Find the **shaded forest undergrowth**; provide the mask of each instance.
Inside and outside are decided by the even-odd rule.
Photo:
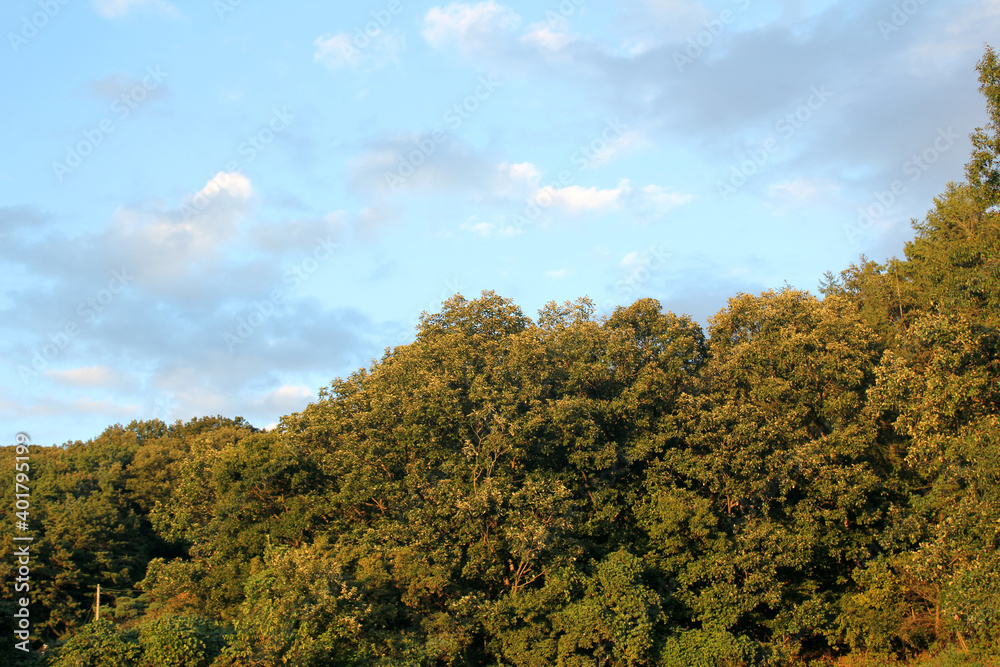
[[[156,420],[113,426],[93,441],[30,448],[32,653],[17,651],[9,634],[0,651],[4,664],[97,665],[434,665],[734,667],[756,665],[1000,665],[1000,441],[997,410],[1000,367],[1000,61],[988,48],[978,68],[991,124],[976,132],[964,182],[948,184],[899,260],[859,262],[823,281],[821,299],[791,288],[733,297],[707,330],[645,298],[598,319],[589,300],[546,305],[532,321],[512,302],[487,291],[472,301],[457,295],[421,321],[415,340],[322,390],[318,401],[264,432],[238,418],[208,417],[168,425]],[[11,525],[0,547],[0,572],[8,583],[17,575]],[[18,596],[8,584],[0,601],[0,614],[12,620]],[[93,618],[97,585],[104,599],[99,622]],[[13,484],[4,486],[6,507],[14,507]]]

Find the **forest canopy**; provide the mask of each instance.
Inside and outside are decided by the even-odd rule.
[[[845,657],[881,664],[949,649],[971,656],[993,656],[1000,639],[1000,224],[1000,59],[988,47],[977,68],[990,122],[975,132],[963,182],[950,183],[915,230],[902,258],[860,261],[825,279],[818,296],[792,288],[733,296],[706,328],[645,298],[598,318],[592,300],[548,304],[532,320],[512,301],[487,290],[471,301],[458,294],[421,319],[415,339],[322,389],[317,401],[265,432],[238,418],[206,417],[168,424],[155,420],[110,426],[97,438],[56,447],[28,446],[31,487],[31,652],[19,651],[10,633],[0,649],[3,664],[92,665],[321,665],[690,666],[824,664]],[[7,583],[18,575],[14,527],[10,521],[0,548],[0,572]],[[13,622],[19,596],[9,583],[0,599],[2,614]],[[16,506],[13,483],[4,486],[6,508]],[[103,592],[99,621],[94,603],[98,585]],[[11,471],[16,448],[5,448]]]

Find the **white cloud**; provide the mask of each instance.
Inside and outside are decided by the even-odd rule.
[[[237,223],[253,193],[249,179],[237,172],[227,174],[220,172],[196,193],[184,199],[179,210],[160,212],[142,231],[150,240],[167,246],[184,247],[195,253],[203,253],[218,243],[235,235]],[[134,225],[134,221],[141,217],[141,212],[122,207],[116,213],[115,222],[120,230],[125,231]]]
[[[533,196],[532,201],[543,207],[557,207],[573,213],[588,212],[597,212],[615,209],[628,209],[638,221],[647,222],[675,207],[689,203],[694,200],[694,196],[690,194],[670,192],[659,186],[650,184],[637,189],[632,187],[628,179],[622,179],[616,188],[604,188],[573,185],[560,188],[549,186],[540,187]]]
[[[575,41],[577,37],[566,32],[554,31],[547,25],[542,25],[537,27],[532,26],[534,29],[524,35],[519,39],[522,43],[548,50],[554,52],[563,50],[567,46]]]
[[[554,205],[573,212],[598,210],[613,207],[619,205],[621,196],[630,189],[627,180],[623,180],[617,188],[603,189],[592,186],[588,187],[574,185],[558,188],[547,186],[541,187],[534,197],[534,201],[542,205]]]
[[[314,42],[317,49],[314,55],[314,62],[321,62],[330,67],[355,66],[360,62],[360,52],[353,46],[351,35],[347,33],[341,33],[336,35],[326,35],[318,37]]]
[[[313,42],[317,48],[314,54],[314,62],[321,63],[332,69],[343,68],[352,68],[370,72],[390,64],[399,64],[399,55],[405,48],[405,38],[401,33],[380,31],[376,35],[368,37],[366,42],[360,42],[347,32],[334,35],[322,35]]]
[[[808,201],[816,199],[821,195],[832,190],[836,186],[828,181],[821,179],[812,179],[800,178],[795,180],[772,185],[769,189],[769,197],[774,198],[791,199],[801,201]]]
[[[467,221],[461,224],[461,229],[464,231],[468,231],[476,234],[484,238],[492,236],[497,227],[495,224],[478,220],[475,215]]]
[[[503,224],[504,220],[503,216],[497,216],[494,222],[487,222],[479,219],[478,216],[473,215],[465,222],[461,224],[461,230],[475,234],[483,238],[518,236],[525,231],[508,224]]]
[[[84,413],[102,414],[109,415],[125,415],[134,414],[139,410],[139,406],[135,404],[117,404],[110,401],[97,401],[87,398],[81,398],[72,403],[72,410]]]
[[[121,207],[115,211],[110,227],[103,240],[104,244],[118,249],[121,256],[129,262],[130,270],[139,276],[155,283],[166,284],[189,275],[194,264],[199,264],[216,257],[221,246],[237,236],[239,223],[247,210],[247,205],[253,193],[249,179],[237,172],[227,174],[220,172],[195,194],[184,199],[180,209],[156,209]]]
[[[556,212],[583,213],[599,213],[616,210],[627,210],[631,220],[642,222],[648,222],[676,207],[693,202],[694,195],[671,191],[653,184],[635,188],[628,179],[622,179],[616,187],[604,188],[597,186],[571,185],[539,185],[544,180],[542,172],[531,162],[513,164],[501,163],[496,167],[500,178],[474,183],[480,190],[477,197],[480,202],[493,203],[525,210],[530,207]],[[523,233],[524,229],[506,223],[500,218],[491,222],[484,222],[474,215],[460,226],[462,230],[484,236],[511,236]]]
[[[177,16],[178,12],[174,6],[164,0],[92,0],[94,6],[98,13],[105,18],[112,19],[124,16],[130,12],[132,8],[137,7],[148,6],[155,9],[163,14]]]
[[[549,270],[545,271],[544,275],[551,279],[563,279],[568,275],[568,271],[564,268],[556,270]]]
[[[505,163],[500,165],[501,172],[505,172],[513,179],[523,181],[530,183],[538,183],[541,177],[540,171],[530,161],[511,165]]]
[[[252,188],[249,179],[239,172],[218,172],[195,196],[196,200],[199,196],[211,198],[215,196],[220,190],[226,192],[235,198],[244,199],[248,199],[252,194]]]
[[[85,387],[105,387],[109,385],[118,384],[122,379],[116,372],[106,366],[89,366],[62,371],[48,370],[45,374],[66,385]]]
[[[277,400],[282,400],[286,401],[291,400],[300,401],[312,397],[313,393],[311,389],[303,385],[291,386],[285,385],[271,392],[267,396]]]
[[[518,26],[521,20],[520,16],[510,9],[490,0],[473,5],[462,3],[453,3],[444,8],[438,7],[431,8],[424,17],[422,34],[428,43],[435,48],[455,46],[464,53],[491,51],[500,43],[503,31]]]
[[[634,251],[626,254],[623,258],[620,265],[628,267],[632,265],[639,259],[640,255],[639,251]]]
[[[522,26],[522,17],[513,10],[490,0],[476,4],[453,3],[445,7],[432,7],[424,17],[422,33],[428,44],[437,49],[454,48],[467,57],[498,56],[518,60],[524,58],[529,62],[534,59],[541,59],[553,65],[572,64],[569,46],[586,43],[593,47],[595,42],[569,30],[568,14],[562,16],[553,11],[548,12],[549,20]]]
[[[313,391],[304,385],[284,385],[279,388],[267,393],[256,402],[256,409],[272,414],[285,415],[304,409],[314,396]]]
[[[690,194],[670,192],[666,191],[662,187],[654,185],[646,185],[638,191],[637,198],[647,204],[661,211],[665,211],[678,206],[690,203],[694,200],[694,195]]]
[[[773,212],[784,212],[788,207],[815,203],[830,199],[840,189],[837,184],[827,179],[817,178],[800,178],[779,183],[770,186],[768,190],[768,200],[764,206]]]

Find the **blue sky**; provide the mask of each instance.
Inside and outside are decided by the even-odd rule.
[[[0,9],[2,109],[0,179],[0,378],[0,415],[9,438],[23,430],[41,445],[94,437],[110,424],[157,417],[170,422],[205,415],[242,416],[262,428],[314,401],[319,388],[412,339],[417,318],[457,291],[471,299],[488,289],[513,299],[532,318],[545,303],[590,296],[603,314],[645,296],[705,323],[734,294],[790,285],[814,291],[825,270],[839,271],[863,253],[880,260],[897,254],[946,182],[962,178],[971,132],[986,121],[974,68],[988,40],[1000,33],[1000,1],[660,0],[451,3],[396,0],[352,3],[270,2],[263,0],[7,0]]]

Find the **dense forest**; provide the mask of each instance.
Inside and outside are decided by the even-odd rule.
[[[93,440],[56,447],[24,446],[30,490],[30,641],[18,648],[18,534],[11,518],[0,546],[1,614],[15,624],[0,648],[3,665],[442,665],[696,667],[805,664],[884,665],[898,661],[935,660],[934,664],[1000,664],[1000,428],[1000,58],[988,47],[978,69],[990,123],[974,133],[964,181],[947,185],[905,248],[905,257],[880,263],[864,258],[821,284],[821,297],[791,288],[733,297],[706,330],[646,298],[599,318],[590,299],[547,305],[533,321],[509,300],[488,291],[470,301],[457,294],[421,321],[414,342],[389,349],[382,358],[321,390],[318,401],[263,432],[240,418],[206,417],[170,425],[157,420],[111,426]],[[14,516],[16,447],[7,446],[4,504]]]

